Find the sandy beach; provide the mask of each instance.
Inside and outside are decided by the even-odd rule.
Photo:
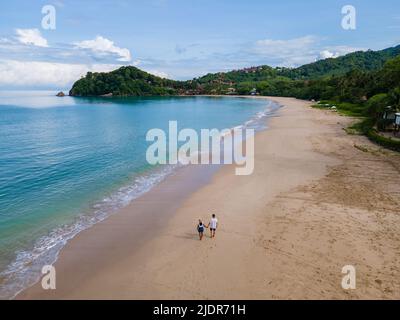
[[[190,167],[171,177],[115,215],[76,236],[63,249],[55,265],[57,273],[57,289],[44,291],[38,283],[18,295],[17,299],[400,299],[400,155],[380,148],[361,136],[348,135],[344,130],[353,120],[330,111],[312,109],[309,102],[288,98],[269,98],[283,105],[268,122],[268,129],[257,134],[255,141],[255,170],[251,176],[235,176],[235,166],[225,166],[216,172],[212,167],[206,175],[203,170]],[[207,235],[199,242],[195,227],[198,217],[208,222],[211,213],[216,213],[220,223],[215,240]],[[346,265],[354,265],[357,273],[357,289],[348,291],[341,289],[342,269]]]

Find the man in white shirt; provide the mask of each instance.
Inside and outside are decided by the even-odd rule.
[[[216,218],[215,214],[212,214],[212,217],[207,227],[211,228],[210,229],[210,234],[211,238],[214,238],[218,223],[218,219]]]

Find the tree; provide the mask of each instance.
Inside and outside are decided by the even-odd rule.
[[[379,94],[375,95],[368,100],[366,105],[368,114],[374,119],[376,120],[382,116],[386,107],[387,107],[389,102],[389,98],[388,94],[381,93],[383,94]]]

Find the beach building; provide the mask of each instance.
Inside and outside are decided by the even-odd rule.
[[[388,120],[392,120],[394,123],[396,118],[396,114],[395,110],[393,110],[392,106],[387,106],[385,109],[384,113],[383,114],[383,119]]]
[[[395,124],[399,126],[400,124],[400,112],[396,113],[395,114],[395,119],[394,120]]]
[[[395,118],[394,127],[396,128],[394,128],[397,133],[400,129],[400,112],[399,112],[395,114]]]
[[[392,130],[396,131],[399,129],[400,125],[400,113],[396,109],[391,106],[387,106],[384,111],[382,117],[384,121],[382,125],[381,130],[385,131],[388,130]]]

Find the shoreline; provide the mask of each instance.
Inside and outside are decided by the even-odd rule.
[[[144,193],[137,198],[133,199],[129,205],[121,208],[106,217],[83,229],[67,240],[66,244],[60,250],[55,258],[53,265],[57,264],[61,254],[69,243],[81,234],[94,227],[98,224],[103,223],[115,215],[125,212],[126,208],[136,204],[136,201],[148,202],[146,195],[151,192],[150,198],[159,196],[164,197],[166,193],[171,194],[176,201],[178,203],[188,197],[198,189],[209,183],[211,178],[217,171],[221,169],[222,165],[185,165],[175,168],[149,190]],[[265,97],[261,99],[266,100],[267,106],[263,113],[260,124],[263,128],[258,128],[255,134],[266,129],[264,126],[272,113],[279,109],[279,105],[275,106],[269,107],[271,100]],[[138,205],[142,207],[133,211],[139,211],[136,215],[138,219],[142,219],[141,224],[148,224],[148,229],[154,228],[154,226],[150,226],[151,222],[155,223],[157,228],[158,221],[155,221],[153,216],[150,220],[144,215],[154,215],[148,212],[149,210],[143,206]],[[157,218],[164,218],[168,219],[172,212],[178,208],[177,204],[170,202],[166,211],[164,207],[156,209],[165,211],[162,216]],[[39,278],[37,281],[16,293],[11,299],[17,298],[27,290],[38,285],[40,280]],[[256,124],[259,120],[256,114],[254,117],[241,124],[245,126],[249,122]],[[143,242],[143,238],[139,237],[143,232],[136,230],[138,237],[135,241],[135,246]],[[176,186],[174,192],[170,192],[170,183]],[[252,96],[236,96],[240,98],[255,98]],[[154,208],[154,205],[148,209]],[[199,96],[202,97],[209,97],[207,96]]]
[[[332,195],[322,187],[333,188],[338,178],[330,176],[355,158],[363,165],[349,167],[344,171],[365,169],[366,164],[379,165],[370,159],[363,159],[372,156],[354,147],[355,141],[373,147],[362,137],[349,137],[341,127],[352,120],[331,113],[309,108],[310,103],[289,98],[259,97],[277,101],[285,106],[268,120],[268,129],[256,134],[255,174],[248,176],[235,176],[231,165],[221,167],[203,186],[196,186],[185,196],[174,202],[179,187],[188,192],[187,182],[175,177],[175,183],[166,182],[164,192],[155,197],[151,191],[108,219],[81,233],[69,242],[62,251],[56,264],[57,276],[57,290],[45,291],[37,284],[19,294],[16,299],[258,299],[326,298],[332,299],[398,297],[399,280],[398,271],[390,269],[398,265],[398,216],[388,215],[387,199],[379,197],[373,201],[377,211],[387,210],[382,228],[387,231],[375,235],[365,230],[381,228],[371,216],[370,208],[363,208],[369,189],[364,189],[354,198],[347,199],[341,191],[346,185],[339,183]],[[340,288],[341,266],[353,263],[361,267],[360,291],[348,292]],[[198,241],[194,226],[198,218],[208,219],[211,212],[216,213],[220,223],[216,238]],[[384,185],[375,186],[375,194],[385,191],[396,204],[398,187],[394,181],[386,191]],[[139,207],[148,212],[147,220],[138,221],[135,215]],[[152,211],[159,207],[168,209],[168,220]],[[367,177],[354,175],[354,189]],[[378,267],[379,250],[384,251],[384,266]],[[386,278],[377,280],[377,269],[385,272]],[[148,227],[153,231],[151,237],[145,233]],[[378,247],[370,245],[371,238],[378,243]],[[369,270],[371,279],[366,279],[365,270]]]

